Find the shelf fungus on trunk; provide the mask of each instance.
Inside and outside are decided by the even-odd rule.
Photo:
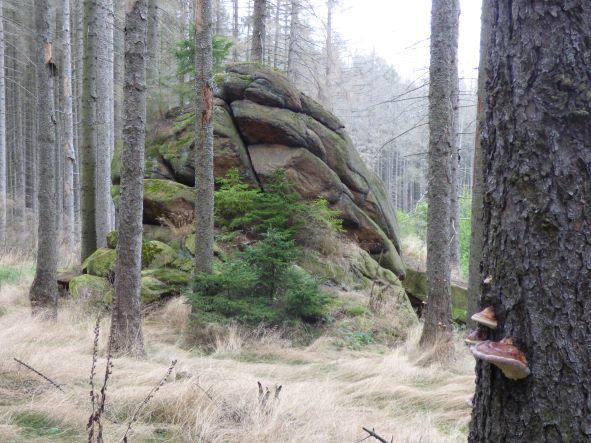
[[[493,308],[490,306],[479,312],[474,314],[471,318],[474,321],[493,330],[497,328],[497,322],[495,312]]]
[[[513,380],[517,380],[525,378],[531,373],[525,356],[513,343],[511,338],[505,338],[499,342],[495,342],[488,340],[481,343],[475,346],[471,347],[471,351],[474,356],[486,362],[492,363],[500,369],[506,377]]]
[[[477,345],[486,340],[486,337],[481,330],[477,328],[477,329],[472,330],[468,336],[464,340],[467,345]]]

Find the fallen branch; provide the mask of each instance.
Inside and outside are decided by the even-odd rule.
[[[393,436],[390,442],[389,442],[385,439],[376,433],[375,434],[375,429],[370,430],[364,427],[362,427],[363,430],[369,434],[369,435],[366,439],[370,437],[372,437],[381,442],[384,443],[393,443]]]
[[[65,392],[61,387],[61,385],[55,382],[51,379],[40,372],[29,365],[18,359],[13,357],[14,361],[25,367],[41,377],[52,385],[63,393],[65,393]]]

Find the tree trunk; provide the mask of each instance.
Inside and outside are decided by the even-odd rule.
[[[113,85],[113,41],[112,18],[112,0],[92,0],[96,5],[91,26],[95,25],[96,33],[94,68],[96,82],[96,138],[95,142],[96,156],[96,175],[95,220],[97,247],[107,247],[106,236],[113,228],[113,205],[111,195],[111,162],[114,142]]]
[[[39,146],[40,175],[39,182],[40,187],[44,191],[39,193],[39,208],[38,241],[36,273],[29,295],[33,314],[55,320],[57,316],[57,301],[58,297],[57,278],[57,229],[56,178],[55,163],[57,148],[55,136],[56,126],[56,119],[54,103],[54,82],[57,73],[52,58],[51,11],[48,0],[38,0],[35,4],[36,30],[37,39],[36,62],[39,88],[38,92]]]
[[[70,0],[62,0],[62,11],[63,17],[62,21],[63,55],[62,77],[63,81],[63,122],[64,126],[63,137],[63,153],[65,160],[64,164],[63,203],[64,208],[63,225],[63,234],[66,248],[69,252],[74,250],[76,239],[74,228],[74,167],[76,160],[73,135],[74,129],[73,123],[72,100],[72,62],[70,22]]]
[[[450,160],[450,177],[451,183],[450,206],[450,263],[452,275],[459,275],[460,271],[460,231],[459,227],[460,223],[459,180],[460,154],[460,139],[459,134],[460,130],[459,119],[460,121],[459,102],[459,82],[457,56],[457,51],[455,51],[455,59],[452,66],[452,123],[451,130],[452,150]],[[459,22],[453,25],[454,34],[453,41],[458,42]],[[458,10],[454,15],[455,20],[459,20],[459,3]]]
[[[299,0],[291,0],[291,16],[289,40],[287,70],[287,74],[290,81],[295,84],[297,79],[296,52],[296,47],[298,35],[299,7]]]
[[[470,318],[478,309],[482,292],[481,261],[482,257],[483,225],[482,213],[484,180],[483,173],[483,155],[481,147],[481,130],[484,118],[487,71],[487,56],[492,30],[492,24],[493,0],[483,0],[481,18],[480,56],[477,92],[477,107],[473,167],[471,214],[471,228],[469,274],[468,291],[468,326],[472,328],[477,326]]]
[[[254,0],[253,30],[251,52],[251,62],[262,63],[263,61],[263,56],[265,36],[266,31],[265,26],[265,21],[267,4],[267,0]]]
[[[278,67],[278,62],[279,42],[281,34],[280,17],[280,13],[282,4],[281,0],[276,0],[276,7],[274,21],[274,40],[273,45],[274,43],[273,54],[273,66],[276,70]]]
[[[157,83],[158,63],[158,59],[159,25],[158,0],[149,0],[148,31],[148,56],[147,73],[146,71],[148,91],[151,95],[151,91]]]
[[[127,3],[125,29],[125,70],[123,147],[121,161],[121,174],[119,215],[120,219],[115,276],[114,303],[112,317],[113,351],[117,354],[129,354],[140,356],[145,354],[141,321],[141,304],[140,299],[142,232],[144,153],[146,122],[146,69],[147,47],[147,0],[133,0]]]
[[[84,41],[81,110],[81,138],[80,143],[81,174],[80,185],[81,215],[81,261],[83,261],[96,250],[97,244],[95,223],[96,157],[96,141],[97,137],[96,118],[96,103],[97,95],[96,72],[97,56],[96,52],[97,36],[95,11],[97,7],[96,1],[86,1],[84,4],[82,33]]]
[[[213,72],[211,0],[195,0],[195,40],[196,54],[195,58],[196,86],[196,100],[195,147],[196,151],[195,176],[196,195],[195,214],[196,245],[195,254],[195,273],[211,273],[213,264],[214,195],[213,152]]]
[[[482,276],[486,278],[480,307],[493,306],[499,327],[488,335],[494,341],[510,337],[527,359],[532,374],[518,381],[507,380],[495,366],[477,362],[477,386],[469,438],[469,442],[587,442],[591,440],[591,298],[591,185],[591,92],[589,80],[591,53],[591,4],[586,0],[575,0],[562,4],[516,0],[511,2],[493,2],[491,43],[487,55],[486,107],[481,142],[485,178],[483,220]]]
[[[239,32],[239,17],[238,0],[232,0],[233,4],[233,30],[232,34],[233,40],[233,61],[236,62],[238,61],[238,54]]]
[[[451,308],[450,263],[450,196],[451,192],[450,171],[450,160],[452,152],[452,126],[453,122],[451,100],[454,65],[457,61],[457,32],[453,30],[458,23],[458,0],[433,0],[431,16],[431,49],[429,107],[429,150],[428,167],[429,187],[428,194],[427,262],[428,298],[424,318],[424,327],[420,342],[424,346],[436,346],[440,349],[438,357],[444,360],[453,355]]]
[[[6,186],[7,180],[7,161],[6,138],[6,91],[4,58],[5,54],[4,13],[4,9],[3,0],[0,0],[0,251],[6,246],[7,196],[7,190]]]

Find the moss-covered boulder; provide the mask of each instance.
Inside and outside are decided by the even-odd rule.
[[[118,231],[113,231],[107,234],[107,244],[108,248],[112,249],[116,249],[117,244],[118,240]]]
[[[161,268],[171,266],[177,258],[177,252],[170,246],[160,241],[152,240],[144,243],[142,246],[142,268]]]
[[[93,302],[107,303],[111,303],[112,299],[112,287],[106,278],[96,276],[94,275],[85,274],[72,278],[69,282],[69,292],[72,298],[79,300],[89,300]]]
[[[144,179],[144,197],[143,202],[144,206],[143,219],[144,223],[153,225],[162,224],[164,219],[174,220],[179,217],[187,217],[193,212],[195,197],[195,193],[193,189],[180,183],[169,180],[151,179]]]
[[[141,301],[144,303],[149,303],[158,300],[164,296],[169,295],[173,292],[167,285],[159,280],[152,276],[142,276],[141,279]]]
[[[157,269],[148,269],[142,271],[142,277],[151,277],[155,278],[163,283],[173,291],[178,291],[189,286],[190,280],[190,273],[174,268],[159,268]]]
[[[426,273],[409,267],[407,270],[407,276],[404,282],[405,289],[414,304],[419,306],[428,302],[427,297],[427,280]],[[452,283],[451,287],[452,293],[452,317],[457,321],[465,324],[467,312],[467,305],[468,295],[467,288]]]
[[[116,250],[105,248],[98,249],[82,263],[82,271],[88,274],[100,277],[105,277],[112,273],[115,271],[116,257]]]

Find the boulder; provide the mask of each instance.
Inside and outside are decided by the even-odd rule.
[[[158,143],[151,142],[147,152],[146,167],[147,175],[151,178],[168,179],[193,187],[195,182],[194,131],[195,116],[193,111],[176,117],[170,129],[170,133]],[[249,161],[245,146],[235,125],[229,107],[223,100],[216,98],[214,104],[214,174],[218,177],[224,176],[230,169],[238,169],[245,180],[250,183],[256,184],[255,175]]]
[[[106,277],[115,272],[116,254],[116,250],[105,248],[99,248],[82,263],[82,271],[87,274],[100,277]]]
[[[73,278],[69,282],[69,293],[73,299],[89,300],[93,302],[103,303],[107,304],[111,302],[112,298],[112,287],[106,278],[88,274],[84,274]]]
[[[144,179],[144,196],[143,203],[144,207],[143,216],[143,222],[146,224],[163,224],[163,219],[167,219],[171,220],[180,217],[189,217],[193,212],[195,197],[195,193],[193,189],[185,185],[170,180],[152,179]]]
[[[172,265],[177,258],[177,253],[173,248],[165,243],[156,240],[152,240],[144,243],[142,246],[142,268],[163,268]]]
[[[232,101],[244,98],[253,102],[272,107],[289,109],[296,112],[302,112],[302,104],[299,92],[287,78],[284,74],[269,67],[251,63],[237,63],[227,67],[227,72],[223,80],[222,95],[227,101]]]
[[[428,303],[427,292],[427,281],[426,272],[420,271],[411,267],[407,268],[407,277],[404,281],[404,286],[407,293],[413,304],[420,312],[424,304]],[[451,288],[452,292],[452,316],[454,320],[462,323],[466,323],[468,292],[464,286],[452,282]]]
[[[303,114],[299,114],[287,109],[275,108],[258,104],[247,100],[234,101],[231,106],[235,121],[247,145],[264,144],[274,144],[292,147],[304,147],[320,158],[325,158],[324,148],[320,139],[317,134],[306,127],[307,117]]]
[[[392,271],[400,279],[404,278],[404,265],[400,257],[399,233],[394,209],[381,180],[368,169],[357,152],[341,121],[317,102],[296,89],[283,74],[271,68],[249,63],[237,63],[228,67],[225,73],[216,75],[217,96],[214,103],[214,168],[216,176],[222,176],[232,168],[238,168],[245,179],[254,187],[264,185],[273,172],[282,169],[294,183],[297,192],[306,200],[324,196],[333,208],[342,211],[347,235],[359,243],[373,258]],[[193,129],[195,117],[192,111],[177,109],[166,122],[160,122],[154,132],[156,136],[147,143],[146,173],[151,179],[146,180],[144,223],[152,225],[161,224],[162,217],[170,217],[174,214],[193,212],[194,194],[182,184],[192,186],[194,182],[194,150]]]

